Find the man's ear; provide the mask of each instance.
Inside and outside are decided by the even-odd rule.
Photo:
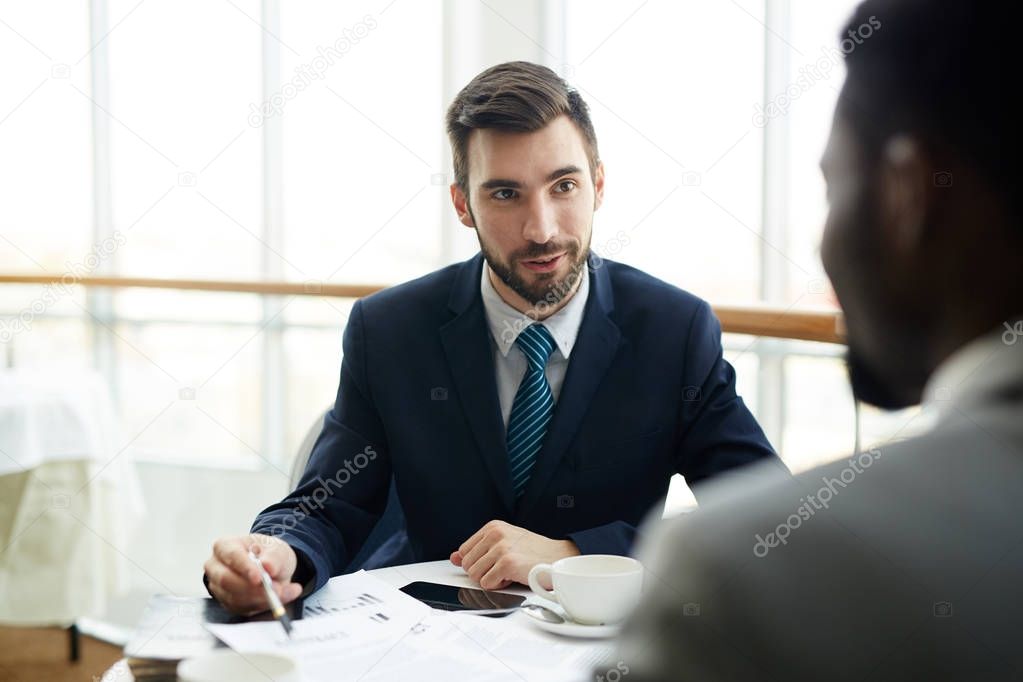
[[[459,220],[462,224],[470,228],[476,228],[472,215],[469,209],[468,199],[465,193],[457,183],[452,183],[450,187],[450,193],[453,205]]]
[[[932,209],[929,204],[933,200],[932,189],[934,178],[933,168],[918,141],[910,136],[900,135],[890,139],[885,145],[880,162],[880,181],[879,194],[882,223],[894,247],[902,254],[917,250],[925,238],[928,216]]]
[[[594,187],[595,191],[594,210],[599,209],[602,204],[604,195],[605,174],[603,162],[598,162],[594,171]]]

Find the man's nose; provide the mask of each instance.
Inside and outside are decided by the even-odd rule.
[[[526,240],[536,243],[545,244],[557,235],[557,226],[553,209],[546,197],[540,196],[529,202],[528,210],[523,227],[523,236]]]

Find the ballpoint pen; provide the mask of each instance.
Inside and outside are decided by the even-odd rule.
[[[280,599],[274,590],[272,584],[272,580],[259,559],[250,547],[248,551],[250,559],[258,566],[261,581],[269,603],[272,614],[275,619],[279,620],[289,638],[291,637],[292,626],[289,618]]]

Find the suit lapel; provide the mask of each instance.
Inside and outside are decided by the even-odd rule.
[[[591,402],[592,398],[617,352],[621,336],[619,329],[608,315],[613,309],[613,299],[608,274],[603,264],[597,265],[591,260],[590,266],[592,270],[590,294],[552,420],[517,511],[517,516],[521,518],[536,504],[575,436]]]
[[[482,273],[482,257],[478,255],[463,265],[449,300],[449,307],[458,315],[439,330],[446,358],[464,414],[476,441],[481,455],[495,483],[502,501],[510,514],[514,507],[514,497],[505,441],[505,432],[498,397],[493,355],[480,290],[480,280]]]

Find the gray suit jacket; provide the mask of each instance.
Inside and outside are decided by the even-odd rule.
[[[961,349],[933,375],[926,392],[924,418],[937,416],[928,435],[890,444],[794,477],[751,471],[718,483],[698,512],[657,525],[639,551],[647,570],[645,601],[625,627],[615,660],[603,671],[604,679],[651,680],[980,680],[1023,679],[1023,338],[1010,345],[996,332]]]

